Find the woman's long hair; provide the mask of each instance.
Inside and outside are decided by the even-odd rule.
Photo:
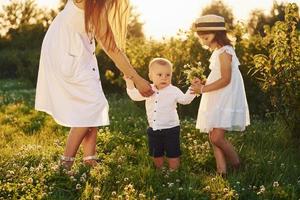
[[[96,36],[100,38],[104,37],[106,41],[109,45],[108,44],[109,49],[114,49],[117,47],[123,49],[125,48],[127,29],[129,14],[130,9],[128,0],[85,0],[85,28],[87,33],[92,37]],[[102,25],[103,21],[109,26],[106,28],[104,36],[100,34],[100,29],[104,27]]]

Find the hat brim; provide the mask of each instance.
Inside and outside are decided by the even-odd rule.
[[[193,29],[196,31],[223,31],[227,29],[224,27],[197,27]]]

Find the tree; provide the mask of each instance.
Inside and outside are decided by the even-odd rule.
[[[54,15],[54,11],[50,10],[44,10],[38,7],[34,0],[28,0],[24,1],[18,0],[13,0],[7,5],[3,6],[3,10],[0,15],[0,21],[2,26],[0,31],[5,32],[4,36],[0,38],[0,64],[1,78],[21,78],[29,80],[34,84],[36,81],[40,49],[43,37]]]
[[[221,16],[225,18],[225,21],[228,29],[231,30],[233,29],[233,24],[234,18],[233,14],[232,9],[231,9],[220,0],[213,0],[211,4],[203,9],[201,15],[213,14]]]
[[[252,35],[258,34],[258,33],[263,36],[265,35],[264,32],[264,26],[267,25],[272,26],[278,21],[284,21],[286,3],[283,3],[283,2],[279,4],[275,1],[274,0],[272,8],[269,15],[265,15],[263,11],[261,10],[256,10],[252,11],[250,15],[250,19],[248,23],[248,32]]]
[[[288,4],[285,9],[285,14],[284,21],[277,21],[273,27],[267,26],[265,28],[265,36],[261,39],[262,46],[266,47],[267,53],[263,54],[259,54],[254,57],[254,61],[255,65],[252,70],[254,71],[253,75],[260,81],[262,89],[270,95],[272,105],[286,123],[288,128],[289,128],[295,137],[300,138],[299,130],[300,126],[299,122],[300,120],[300,40],[299,33],[297,30],[297,25],[299,22],[299,13],[297,5],[295,3],[291,4]]]
[[[133,7],[131,7],[130,10],[130,14],[128,28],[128,33],[127,37],[130,38],[139,38],[144,39],[145,37],[143,31],[143,22],[142,24],[139,20],[140,16],[141,15],[137,13],[135,8]]]
[[[37,5],[34,0],[29,0],[23,1],[17,0],[13,0],[9,3],[11,4],[5,5],[3,6],[3,10],[0,14],[0,21],[2,25],[1,29],[0,31],[6,33],[6,37],[12,37],[11,33],[15,32],[15,31],[20,29],[25,26],[30,25],[37,24],[41,24],[45,27],[48,27],[54,14],[55,14],[54,11],[51,11],[43,9],[37,7]]]

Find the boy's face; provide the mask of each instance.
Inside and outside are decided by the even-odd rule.
[[[201,44],[206,46],[210,47],[213,42],[214,38],[215,38],[215,34],[213,33],[206,33],[204,34],[198,34],[199,39]]]
[[[171,66],[167,66],[156,63],[153,63],[150,69],[149,73],[149,77],[150,79],[156,87],[158,89],[162,89],[170,85],[171,83],[172,74],[172,70]]]

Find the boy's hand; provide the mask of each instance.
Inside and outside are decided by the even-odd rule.
[[[129,77],[125,75],[124,74],[123,79],[124,79],[126,83],[126,87],[129,89],[131,89],[135,88],[134,82],[132,81],[131,77]]]
[[[132,81],[133,82],[131,78],[131,77],[124,75],[123,78],[125,81]]]

